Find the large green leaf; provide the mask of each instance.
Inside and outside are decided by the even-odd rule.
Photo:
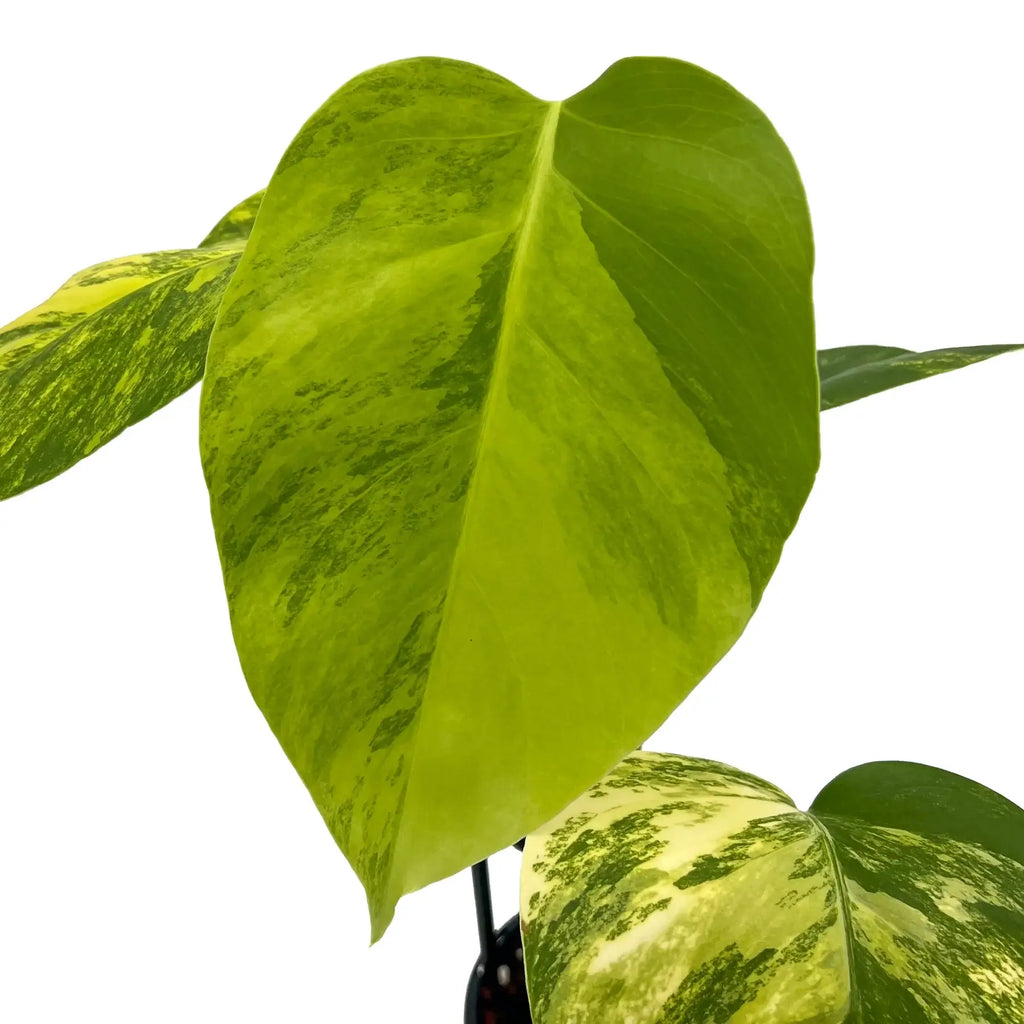
[[[817,355],[821,385],[821,410],[830,409],[888,389],[985,360],[999,354],[1022,349],[1023,345],[1000,345],[951,348],[920,352],[887,346],[860,345],[820,350]]]
[[[228,212],[199,248],[143,254],[103,262],[73,275],[51,298],[0,330],[0,500],[52,478],[194,385],[202,375],[208,340],[224,289],[239,259],[259,204],[260,193]]]
[[[769,783],[717,762],[637,751],[526,841],[522,877],[521,906],[527,979],[534,1020],[541,1024],[600,1021],[604,1024],[684,1024],[715,1021],[753,1024],[1020,1024],[1024,1019],[1024,811],[985,787],[940,769],[904,762],[875,762],[845,772],[823,789],[806,814]]]
[[[378,67],[346,84],[307,123],[282,159],[214,331],[202,396],[201,445],[237,647],[251,691],[368,891],[374,939],[384,932],[398,897],[496,851],[549,817],[655,729],[736,639],[756,605],[811,485],[818,459],[817,392],[810,289],[812,243],[803,190],[789,154],[763,114],[721,80],[686,63],[662,59],[626,59],[565,103],[540,101],[492,72],[454,60],[418,59]]]

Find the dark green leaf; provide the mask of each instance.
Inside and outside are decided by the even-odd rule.
[[[1020,350],[1023,345],[999,345],[952,348],[921,352],[885,346],[858,345],[818,351],[818,363],[821,382],[821,410],[827,410],[885,390],[979,362],[1003,353]]]

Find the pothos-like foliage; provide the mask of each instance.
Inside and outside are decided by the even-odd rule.
[[[791,158],[763,115],[720,80],[677,61],[624,61],[565,103],[541,102],[490,71],[435,58],[387,65],[352,80],[321,107],[288,149],[267,189],[254,233],[224,298],[208,356],[201,411],[201,446],[239,655],[252,691],[367,889],[376,938],[402,894],[450,874],[539,825],[654,730],[731,645],[751,614],[810,487],[818,460],[818,401],[810,299],[811,237],[802,189]],[[477,771],[495,742],[531,751],[505,771],[501,805],[487,798],[488,777]]]
[[[938,1024],[953,1020],[1016,1022],[1024,1018],[1024,811],[976,782],[925,765],[881,761],[856,767],[830,782],[804,813],[779,789],[749,774],[715,762],[643,751],[631,755],[527,840],[521,893],[526,972],[534,1018],[547,1024],[594,1020],[657,1024],[715,1021]]]
[[[198,382],[202,375],[209,335],[227,282],[238,263],[259,202],[254,196],[231,210],[197,248],[154,252],[106,261],[77,273],[43,303],[0,330],[0,500],[54,477]]]
[[[793,159],[763,113],[719,78],[679,60],[629,58],[565,101],[542,102],[494,73],[459,61],[423,58],[377,67],[343,86],[302,126],[267,188],[227,213],[199,247],[113,260],[77,274],[43,304],[0,331],[0,498],[46,481],[203,378],[201,448],[236,643],[250,689],[367,891],[374,940],[385,931],[400,896],[460,869],[537,828],[523,881],[532,998],[542,1020],[872,1020],[898,980],[907,1021],[1019,1019],[1021,1005],[999,988],[1019,947],[1019,909],[1005,888],[1018,879],[1020,853],[929,828],[894,838],[885,807],[915,807],[951,777],[932,769],[867,766],[840,778],[804,816],[768,785],[708,763],[633,754],[588,794],[579,813],[561,810],[650,735],[735,641],[756,608],[818,467],[818,411],[1018,347],[984,346],[921,353],[874,345],[815,351],[811,298],[813,246],[805,197]],[[978,901],[994,906],[995,945],[975,948],[980,996],[953,994],[949,958],[967,953],[946,917],[979,927]],[[495,744],[521,750],[495,802],[479,769]],[[968,784],[955,811],[973,821],[1014,814]],[[748,888],[762,903],[756,928],[736,909]],[[877,864],[897,848],[908,867],[882,879]],[[909,942],[925,966],[903,964]],[[919,904],[934,889],[938,911]]]

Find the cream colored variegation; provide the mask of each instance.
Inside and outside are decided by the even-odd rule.
[[[702,1024],[713,1021],[740,1024],[1017,1024],[1024,1019],[1024,868],[1018,859],[979,843],[986,823],[1010,836],[1024,814],[984,788],[935,769],[888,762],[852,770],[823,792],[813,812],[801,812],[775,787],[726,765],[673,755],[636,752],[527,841],[522,874],[521,905],[528,986],[536,1024]],[[953,803],[972,803],[961,818],[982,820],[966,842],[963,837],[917,832],[835,812],[836,783],[871,797],[859,806],[846,795],[844,809],[892,816],[901,792],[928,802],[927,785],[904,785],[901,769],[916,771],[935,791],[957,779]],[[890,777],[894,797],[877,784]]]

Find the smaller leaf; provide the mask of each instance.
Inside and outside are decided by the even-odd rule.
[[[262,194],[257,194],[239,204],[220,221],[200,247],[130,256],[101,263],[75,274],[49,299],[0,330],[0,500],[55,477],[128,427],[154,412],[195,384],[202,376],[208,339],[226,286],[244,248]]]
[[[855,401],[876,393],[985,360],[999,354],[1023,349],[1024,345],[1000,345],[951,348],[920,352],[895,347],[859,345],[820,350],[817,354],[821,389],[821,410],[825,410]]]
[[[199,245],[201,249],[230,242],[245,241],[249,236],[254,221],[263,199],[264,190],[260,190],[238,204],[226,213]]]
[[[521,909],[527,982],[533,1017],[544,1024],[597,1021],[607,1024],[679,1024],[683,1022],[732,1021],[748,1024],[946,1024],[951,1021],[1024,1023],[1024,811],[990,789],[951,773],[911,762],[876,762],[848,770],[824,788],[806,813],[771,784],[720,763],[671,755],[637,751],[527,840],[523,863]]]

